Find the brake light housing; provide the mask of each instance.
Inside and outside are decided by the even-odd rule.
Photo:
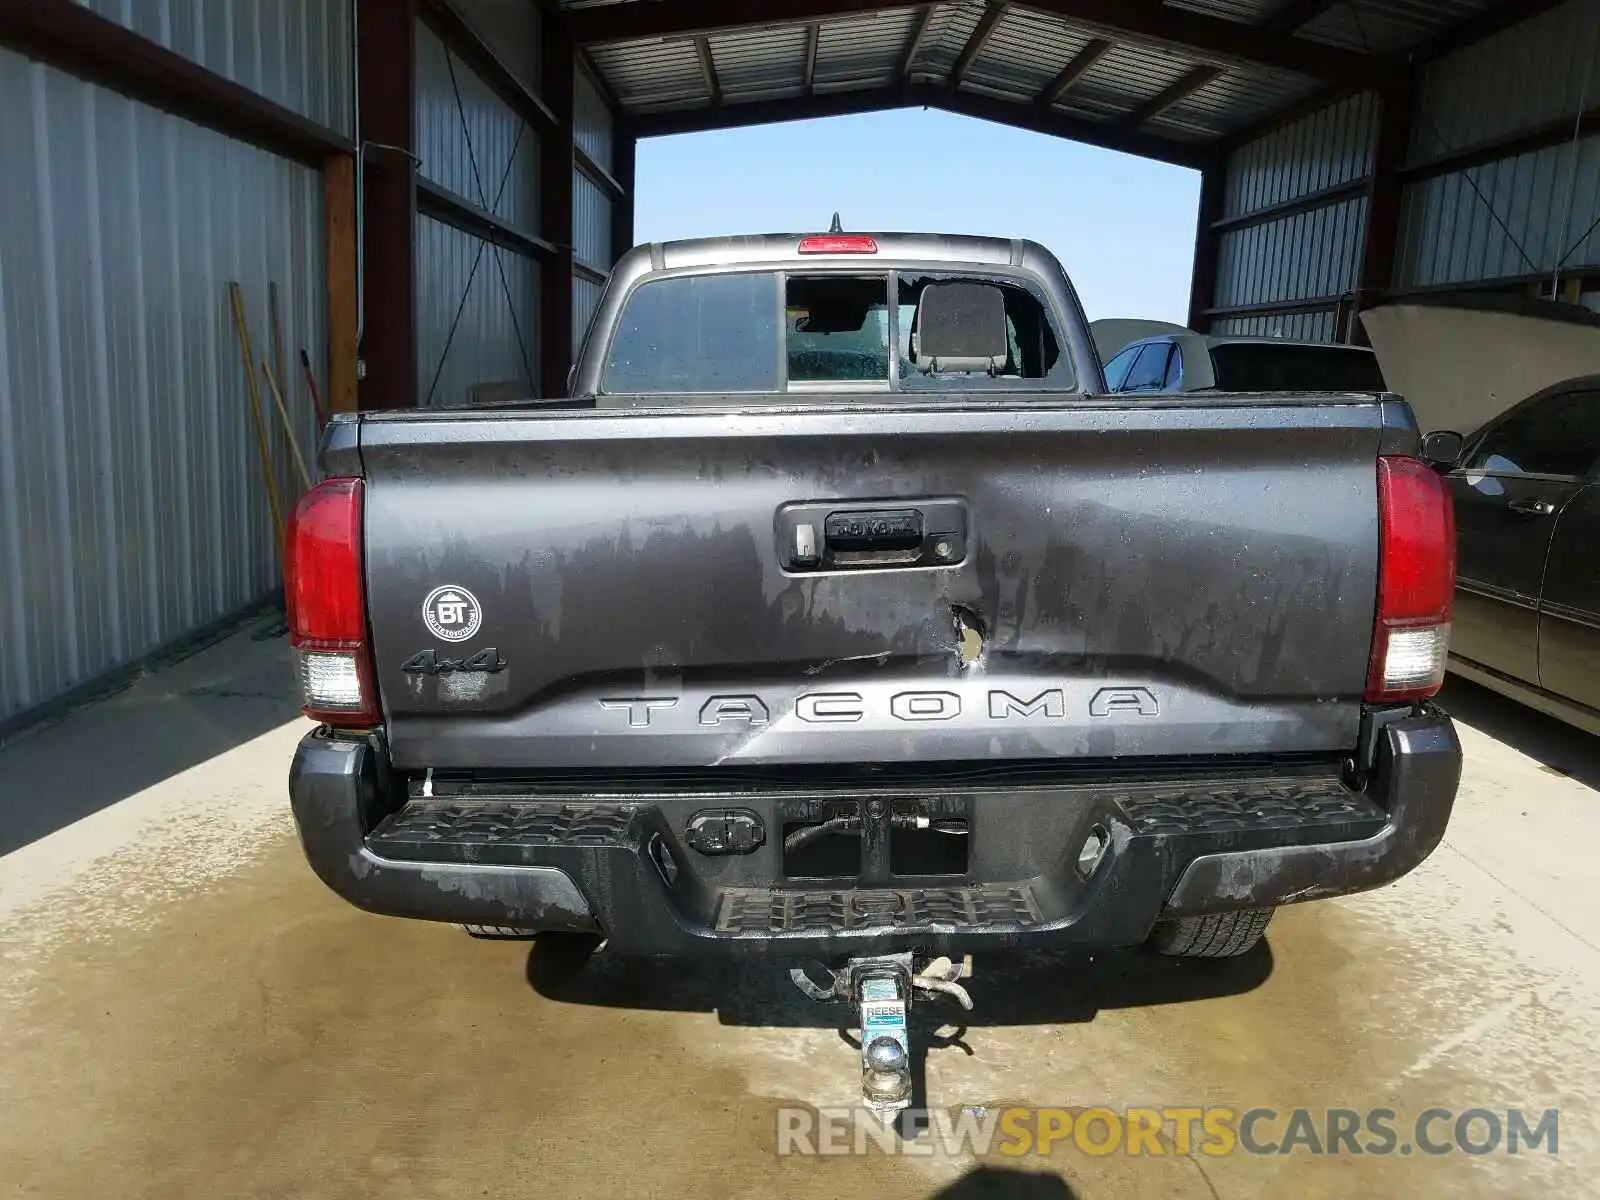
[[[798,246],[798,254],[877,254],[878,245],[874,237],[866,235],[837,234],[807,236],[801,239]]]
[[[334,478],[317,485],[300,498],[288,522],[285,561],[285,589],[290,638],[305,715],[340,728],[368,728],[381,723],[366,616],[362,550],[363,482],[358,478]]]
[[[1401,456],[1382,456],[1378,459],[1377,484],[1380,530],[1376,621],[1365,697],[1369,702],[1387,703],[1428,698],[1439,692],[1445,677],[1455,584],[1456,546],[1452,496],[1442,476],[1422,460]]]

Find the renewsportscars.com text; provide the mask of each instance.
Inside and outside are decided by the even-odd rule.
[[[845,1156],[877,1151],[899,1155],[1029,1156],[1064,1151],[1094,1156],[1231,1155],[1422,1155],[1559,1154],[1559,1111],[1436,1107],[1405,1114],[1389,1108],[1275,1108],[1196,1107],[968,1108],[955,1112],[922,1109],[911,1114],[912,1127],[923,1131],[917,1138],[903,1139],[894,1127],[860,1108],[784,1108],[776,1114],[778,1155]]]

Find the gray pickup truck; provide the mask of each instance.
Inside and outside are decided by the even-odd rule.
[[[1388,393],[1105,396],[1100,364],[1070,282],[1040,245],[986,237],[832,234],[692,240],[634,248],[615,268],[587,333],[568,399],[453,411],[367,413],[333,422],[321,451],[326,480],[299,504],[289,542],[289,619],[311,731],[290,770],[292,806],[309,863],[335,892],[369,911],[512,931],[593,932],[618,953],[820,959],[837,966],[830,984],[796,970],[802,990],[861,1003],[867,1098],[881,1108],[900,1104],[904,1005],[916,990],[959,992],[968,952],[1151,945],[1171,955],[1232,956],[1256,944],[1275,906],[1374,887],[1410,871],[1442,838],[1462,763],[1451,721],[1428,702],[1445,674],[1455,548],[1450,498],[1404,401]]]

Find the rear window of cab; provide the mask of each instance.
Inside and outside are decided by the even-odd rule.
[[[965,390],[1048,387],[1070,389],[1075,385],[1071,365],[1043,302],[1030,284],[1018,279],[947,272],[756,272],[670,276],[644,280],[627,296],[607,350],[600,391],[610,394],[710,394],[840,390],[853,392]],[[921,314],[936,307],[923,304],[933,287],[974,283],[988,302],[990,353],[981,358],[943,359],[920,352]]]

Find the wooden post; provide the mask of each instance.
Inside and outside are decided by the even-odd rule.
[[[327,339],[327,402],[333,412],[357,412],[357,286],[354,158],[346,154],[329,158],[324,165],[325,232]]]

